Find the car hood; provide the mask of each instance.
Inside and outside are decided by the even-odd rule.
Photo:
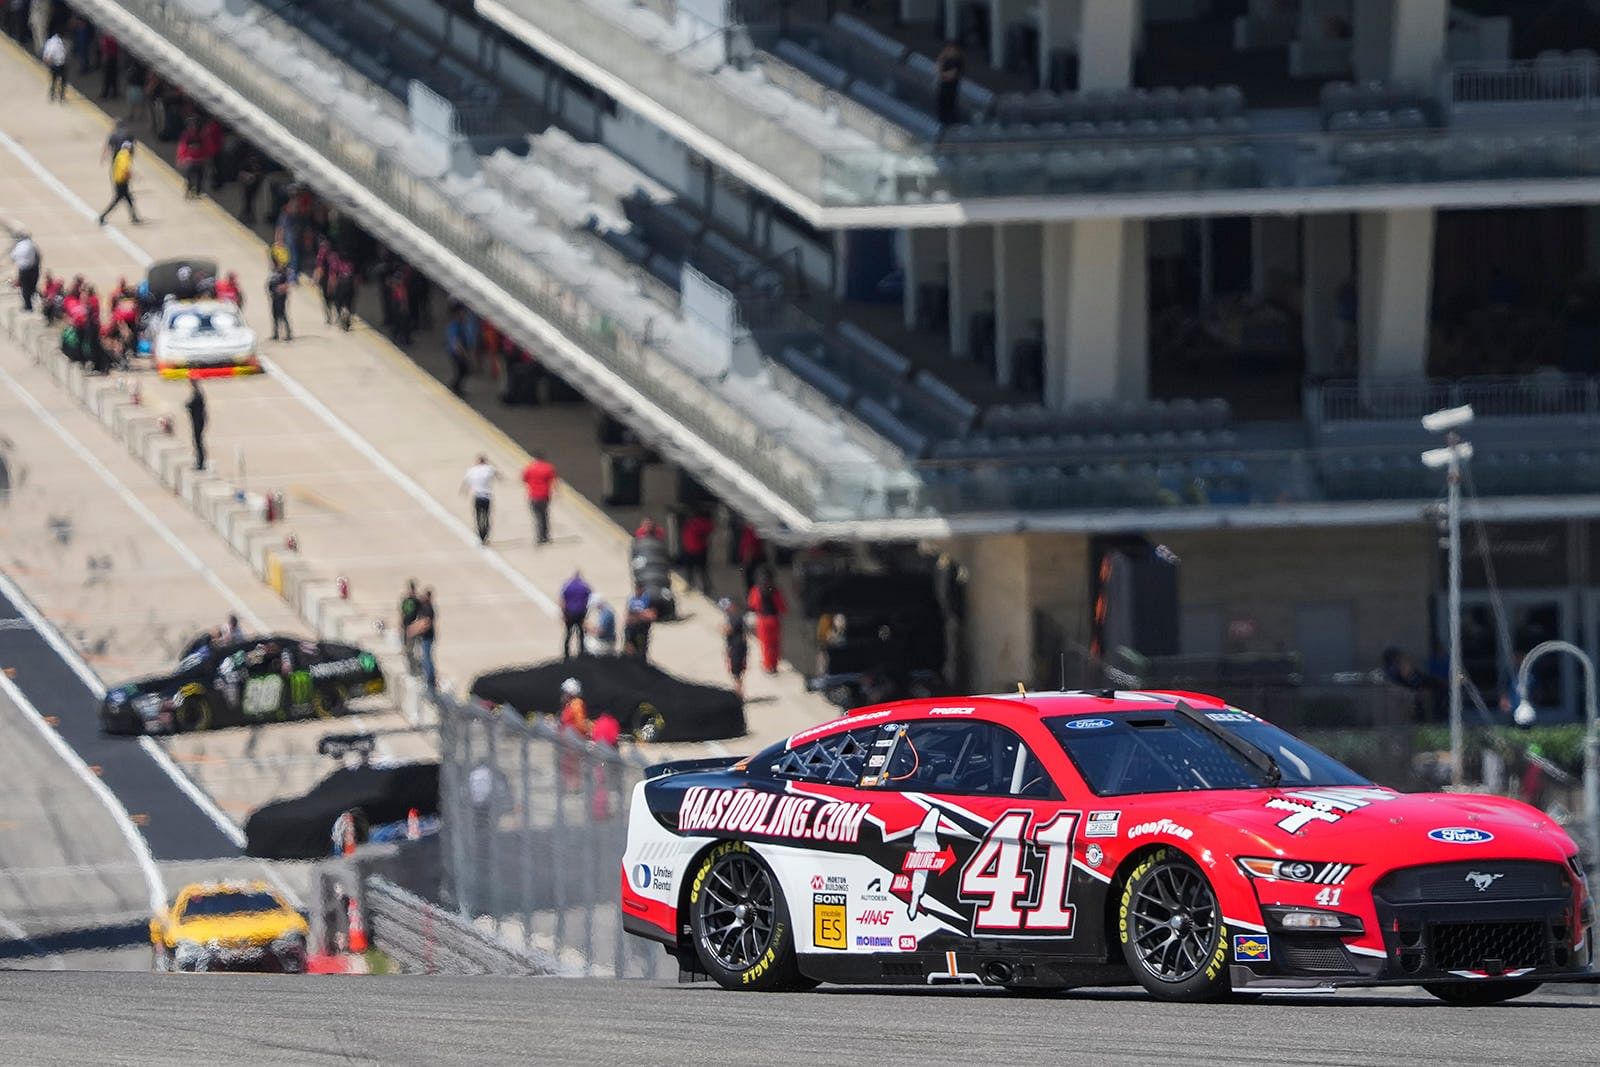
[[[215,942],[224,945],[247,945],[266,944],[279,938],[297,934],[304,936],[308,933],[307,923],[299,915],[286,912],[268,912],[256,914],[199,918],[179,923],[171,932],[171,941]]]
[[[1220,845],[1231,854],[1347,861],[1392,858],[1399,865],[1501,858],[1538,858],[1562,863],[1576,848],[1564,830],[1537,809],[1506,798],[1469,794],[1406,794],[1379,787],[1328,787],[1320,788],[1240,790],[1181,794],[1154,821],[1142,812],[1123,815],[1122,832],[1133,841],[1143,837],[1191,840],[1200,847]],[[1199,830],[1203,822],[1211,832],[1203,843],[1197,834],[1188,838],[1159,823],[1177,824],[1178,830]]]

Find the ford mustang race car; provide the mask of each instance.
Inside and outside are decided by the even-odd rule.
[[[156,971],[281,971],[288,974],[305,972],[309,927],[305,919],[264,881],[197,883],[185,887],[167,911],[151,920],[150,929]]]
[[[102,730],[110,734],[165,734],[315,717],[327,718],[348,713],[348,699],[383,692],[386,684],[375,657],[353,646],[269,634],[229,643],[200,643],[185,654],[174,673],[128,682],[107,690],[100,711]]]
[[[743,760],[690,760],[657,766],[634,791],[621,880],[623,923],[629,932],[663,943],[685,972],[737,989],[793,989],[822,981],[871,984],[956,982],[1051,988],[1136,982],[1161,1000],[1208,1000],[1239,992],[1416,983],[1451,1003],[1486,1004],[1521,996],[1547,981],[1596,981],[1593,899],[1572,839],[1540,811],[1506,798],[1470,795],[1407,795],[1374,785],[1304,742],[1251,714],[1199,694],[1103,691],[907,701],[868,709],[806,730]]]
[[[167,378],[233,376],[260,372],[256,333],[245,324],[239,308],[231,302],[212,300],[197,300],[188,302],[170,301],[156,312],[148,328],[152,356],[157,370]]]

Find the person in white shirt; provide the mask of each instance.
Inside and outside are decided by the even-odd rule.
[[[461,490],[469,492],[472,498],[476,528],[481,544],[487,545],[489,539],[492,502],[492,483],[500,479],[500,474],[488,461],[486,456],[479,455],[475,464],[467,469],[462,482]]]
[[[41,57],[50,72],[50,82],[48,99],[65,103],[67,90],[67,75],[68,53],[66,44],[59,33],[53,33],[46,41],[41,52]]]
[[[24,311],[31,312],[40,274],[41,258],[37,246],[26,231],[18,231],[10,255],[18,274],[18,285],[22,298]]]

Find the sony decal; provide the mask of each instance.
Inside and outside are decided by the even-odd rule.
[[[695,786],[685,791],[678,814],[679,831],[711,831],[834,842],[857,842],[860,827],[869,809],[869,804],[826,800],[797,795],[768,793],[746,788],[730,789]]]

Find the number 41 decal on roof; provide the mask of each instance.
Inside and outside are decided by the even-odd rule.
[[[1010,931],[1064,937],[1072,936],[1075,906],[1067,902],[1074,836],[1079,819],[1078,812],[1058,813],[1029,829],[1032,812],[1011,810],[1000,817],[973,853],[960,878],[961,897],[979,902],[972,919],[972,931]]]

